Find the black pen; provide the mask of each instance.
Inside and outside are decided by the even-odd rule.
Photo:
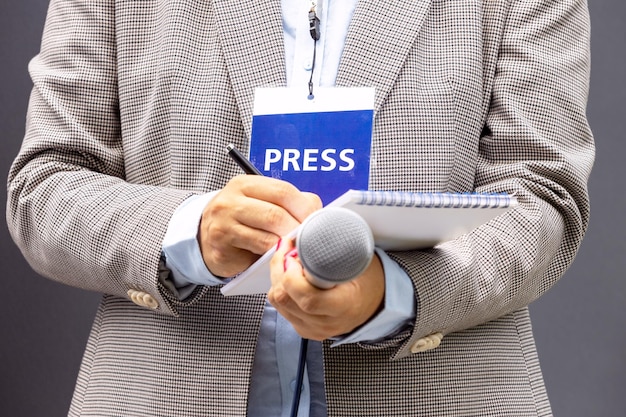
[[[228,144],[227,146],[228,154],[246,174],[251,175],[263,175],[252,163],[241,154],[233,144]]]

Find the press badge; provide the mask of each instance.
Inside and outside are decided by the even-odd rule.
[[[318,194],[325,205],[349,189],[364,190],[368,188],[375,92],[373,88],[324,88],[316,87],[314,98],[309,98],[301,89],[285,88],[257,88],[255,94],[250,149],[250,160],[264,175],[290,182],[301,190]]]

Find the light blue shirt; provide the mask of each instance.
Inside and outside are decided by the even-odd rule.
[[[251,380],[248,415],[252,417],[289,416],[297,371],[300,338],[289,323],[268,302],[261,325]],[[189,198],[179,206],[170,221],[163,244],[163,253],[181,298],[187,297],[197,285],[219,285],[225,282],[212,275],[205,266],[197,240],[197,233],[203,209],[217,192],[213,192]],[[378,341],[395,334],[411,324],[415,316],[416,304],[412,282],[404,270],[381,250],[376,251],[381,260],[385,275],[385,308],[371,320],[352,333],[336,339],[333,346],[349,343]],[[349,24],[356,4],[356,0],[324,0],[317,3],[317,13],[320,18],[321,36],[317,46],[315,68],[313,80],[315,85],[330,87],[334,86],[340,59]],[[313,52],[313,41],[309,33],[307,15],[312,3],[305,0],[282,0],[283,24],[284,29],[287,77],[288,86],[307,86],[309,81]],[[318,342],[311,342],[307,359],[307,366],[298,415],[313,417],[326,416],[324,393],[321,348]]]

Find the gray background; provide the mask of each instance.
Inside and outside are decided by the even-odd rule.
[[[588,113],[597,143],[597,159],[590,183],[592,202],[592,218],[587,237],[573,266],[555,288],[531,306],[531,310],[540,358],[554,413],[558,417],[626,416],[626,284],[623,277],[626,266],[623,215],[626,211],[623,182],[626,177],[625,150],[626,114],[623,109],[626,100],[626,3],[622,0],[589,0],[592,19],[592,82]],[[66,415],[86,339],[99,297],[95,294],[59,285],[38,276],[32,272],[10,240],[4,221],[0,221],[0,267],[2,277],[0,311],[0,416],[27,417],[42,415],[53,417]],[[37,54],[48,0],[2,0],[0,8],[0,171],[2,180],[21,143],[30,85],[26,66],[31,57]],[[6,194],[0,191],[0,206],[5,207]]]

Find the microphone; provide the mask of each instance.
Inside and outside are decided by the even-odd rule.
[[[374,240],[370,227],[361,216],[346,208],[328,207],[312,213],[301,225],[296,237],[296,250],[310,284],[322,289],[328,289],[357,277],[367,269],[374,255]]]

